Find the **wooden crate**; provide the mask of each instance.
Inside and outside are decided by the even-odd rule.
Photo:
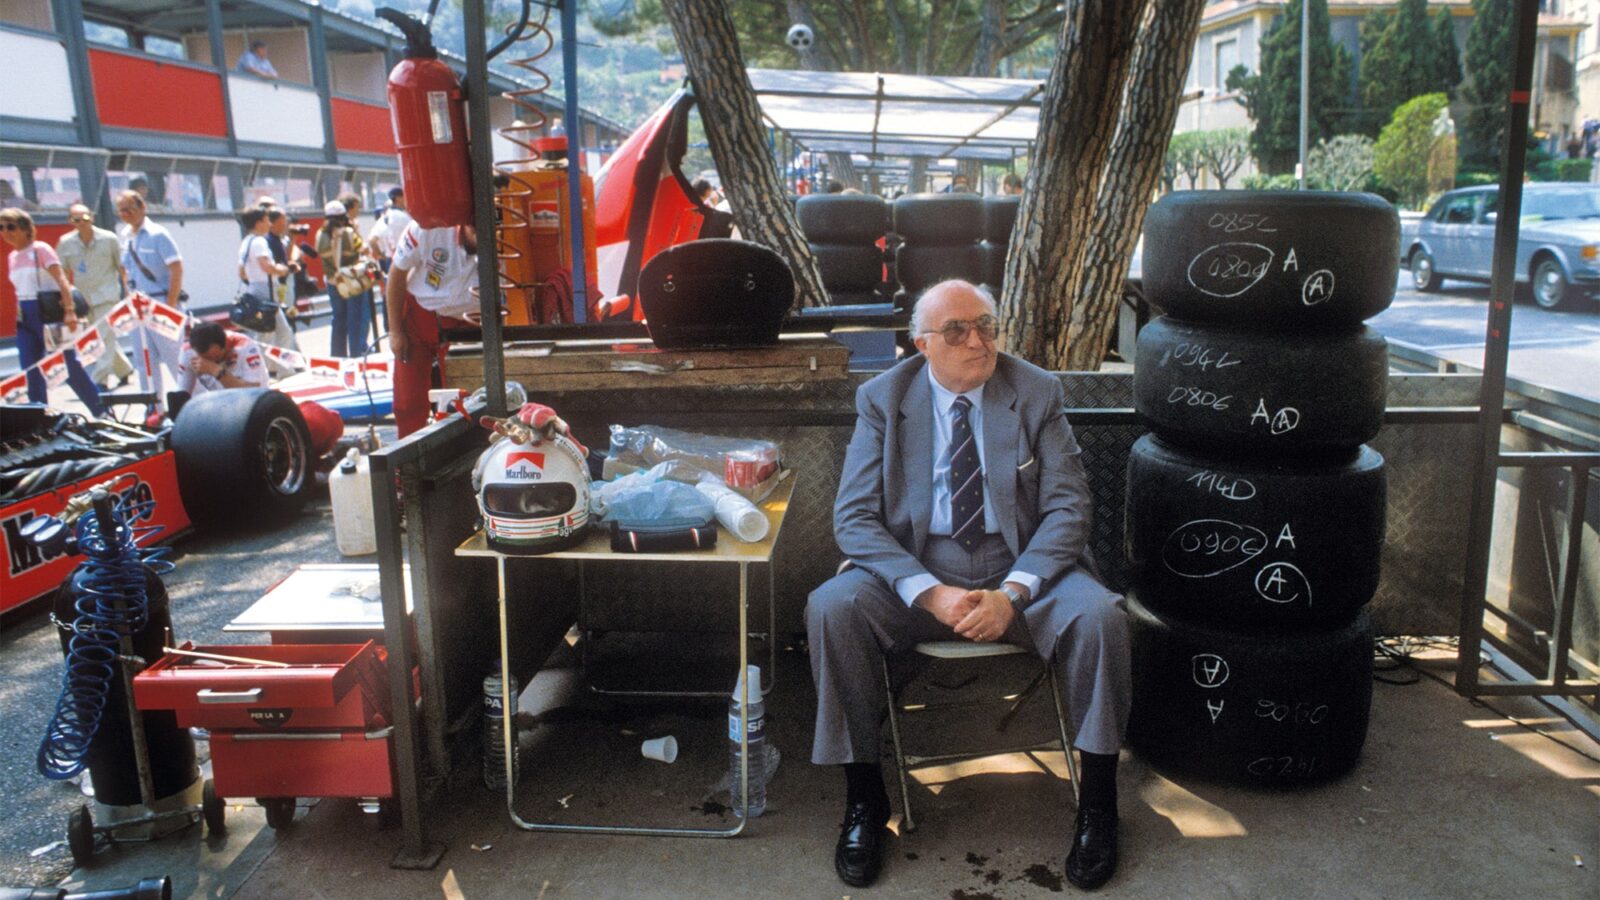
[[[835,340],[812,334],[784,336],[777,347],[761,348],[668,351],[642,341],[562,341],[507,345],[504,352],[506,378],[536,392],[808,382],[847,378],[849,349]],[[445,387],[474,390],[483,384],[482,344],[453,345],[444,364]]]

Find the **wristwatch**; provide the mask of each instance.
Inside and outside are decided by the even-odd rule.
[[[1014,610],[1021,612],[1027,598],[1023,591],[1014,586],[1010,583],[1005,583],[1000,586],[999,591],[1007,596]]]

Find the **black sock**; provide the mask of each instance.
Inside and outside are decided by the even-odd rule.
[[[880,766],[875,763],[849,763],[842,766],[847,780],[847,803],[866,802],[877,812],[888,813],[889,801]]]
[[[1117,805],[1116,770],[1118,754],[1097,754],[1080,751],[1080,768],[1079,799],[1080,807],[1116,811]]]

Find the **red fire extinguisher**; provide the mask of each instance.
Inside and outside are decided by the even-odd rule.
[[[396,25],[407,39],[405,56],[389,75],[387,93],[408,213],[425,229],[474,224],[463,87],[453,70],[438,58],[428,27],[413,16],[391,8],[381,8],[374,14]]]

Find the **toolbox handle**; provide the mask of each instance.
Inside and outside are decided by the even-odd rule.
[[[201,704],[251,704],[259,701],[263,690],[260,686],[244,690],[236,691],[219,691],[208,688],[199,690],[196,696]]]

